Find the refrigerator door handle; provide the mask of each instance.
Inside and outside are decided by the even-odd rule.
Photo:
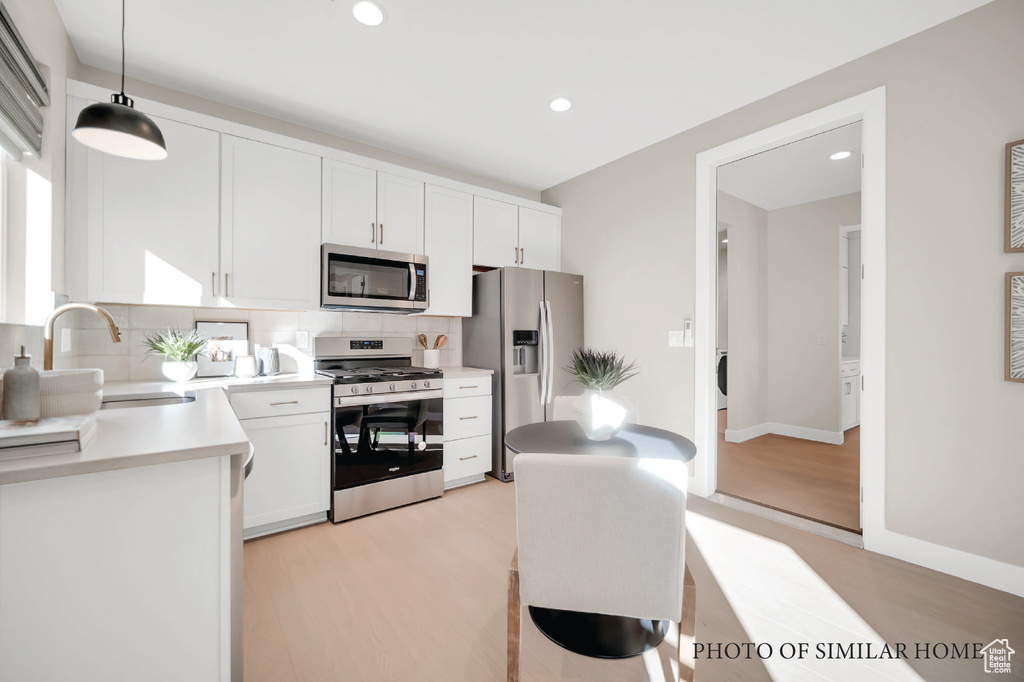
[[[538,375],[540,386],[540,406],[546,405],[547,397],[547,378],[549,357],[547,331],[548,331],[547,318],[546,301],[539,301],[540,331],[540,366]]]
[[[547,335],[547,340],[548,346],[551,352],[546,354],[548,357],[548,363],[546,380],[547,382],[546,399],[546,403],[550,403],[553,401],[554,359],[554,332],[553,317],[549,300],[544,302],[546,311]]]

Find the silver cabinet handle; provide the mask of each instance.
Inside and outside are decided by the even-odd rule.
[[[463,389],[474,389],[478,388],[478,385],[473,385],[471,386],[461,386],[458,388]]]
[[[271,401],[270,406],[276,406],[292,404],[297,404],[300,402],[297,400],[293,400],[291,401],[276,402],[272,402]]]
[[[524,248],[520,248],[520,259],[519,264],[522,265],[525,263],[525,250]]]
[[[472,455],[474,456],[463,457],[459,457],[460,461],[464,461],[472,459],[477,457],[477,455]]]
[[[383,234],[383,230],[384,226],[382,222],[379,227],[380,227],[380,231],[379,244],[383,244],[384,243]]]
[[[515,255],[515,264],[519,264],[519,251],[518,247],[514,247]]]
[[[476,419],[479,417],[474,415],[475,416],[471,416],[461,417],[458,419],[462,420],[471,420]]]
[[[325,441],[324,446],[328,446],[329,442],[329,438],[330,430],[329,422],[325,422]]]
[[[216,272],[211,272],[211,295],[216,297]]]
[[[229,273],[225,273],[224,276],[225,282],[224,293],[224,297],[228,297],[229,295]]]

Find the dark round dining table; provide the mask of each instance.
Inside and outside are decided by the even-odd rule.
[[[514,453],[540,453],[634,457],[678,460],[686,463],[695,457],[697,450],[693,442],[681,435],[664,429],[633,424],[625,424],[616,435],[606,441],[590,441],[576,421],[548,421],[518,427],[506,433],[505,444]],[[575,653],[600,658],[624,658],[638,655],[659,645],[667,632],[668,622],[601,614],[552,609],[530,605],[529,610],[532,619],[540,631],[553,642]]]

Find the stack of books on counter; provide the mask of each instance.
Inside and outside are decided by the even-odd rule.
[[[46,455],[73,453],[84,450],[95,436],[97,428],[95,414],[45,418],[33,421],[0,421],[0,460]]]

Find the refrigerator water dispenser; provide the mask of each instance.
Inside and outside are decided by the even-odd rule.
[[[539,330],[513,330],[513,371],[514,375],[537,374],[539,365],[538,359],[539,341]]]

